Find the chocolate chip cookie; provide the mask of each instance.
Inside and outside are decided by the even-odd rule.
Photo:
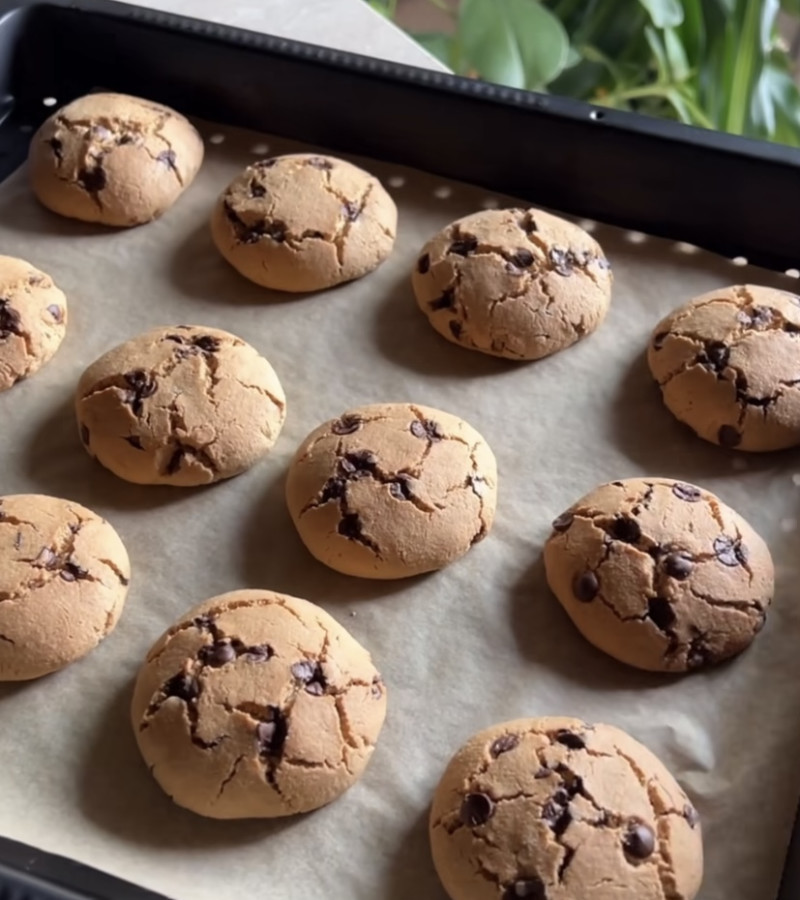
[[[218,329],[182,325],[155,329],[117,346],[89,366],[80,379],[75,401],[81,439],[88,452],[119,477],[138,484],[201,485],[232,477],[249,468],[273,446],[283,425],[286,409],[284,391],[273,368],[254,348],[236,336]]]
[[[6,390],[19,381],[32,375],[54,356],[62,341],[67,327],[67,300],[50,277],[23,260],[0,255],[0,391]]]
[[[31,142],[29,161],[33,189],[42,205],[63,216],[113,226],[128,227],[148,222],[164,213],[192,182],[202,162],[204,151],[202,139],[188,120],[168,107],[138,98],[117,93],[96,93],[78,99],[60,109],[43,123]]]
[[[694,900],[700,888],[703,870],[703,845],[698,813],[670,773],[653,753],[619,729],[601,724],[591,726],[573,718],[520,719],[488,728],[471,738],[452,758],[436,791],[430,815],[430,836],[435,867],[451,900],[667,900]]]
[[[661,387],[664,403],[677,418],[691,427],[702,438],[728,448],[750,451],[778,450],[800,444],[800,298],[790,293],[760,286],[744,285],[724,288],[704,294],[669,314],[655,329],[648,350],[648,361],[652,374]]]
[[[402,403],[373,405],[351,410],[314,430],[300,446],[290,467],[286,489],[289,512],[306,547],[318,560],[344,574],[381,579],[395,579],[439,569],[460,557],[488,534],[494,518],[497,489],[496,459],[488,445],[478,432],[458,417],[423,406]]]
[[[53,672],[84,656],[113,630],[122,611],[130,578],[130,567],[126,549],[113,527],[92,511],[74,502],[41,495],[11,495],[0,498],[0,681],[28,680]]]
[[[646,670],[681,672],[705,668],[733,656],[746,649],[763,626],[774,588],[774,567],[766,544],[744,519],[707,490],[663,477],[616,481],[596,488],[558,517],[543,553],[549,585],[581,633],[595,646],[621,661]]]
[[[264,287],[293,292],[314,291],[361,277],[379,266],[393,249],[397,226],[397,212],[394,202],[377,178],[352,164],[332,157],[309,154],[294,154],[261,160],[245,169],[222,194],[212,216],[212,239],[225,259],[246,278]]]
[[[455,344],[488,354],[515,360],[535,360],[563,349],[592,333],[602,322],[609,308],[612,279],[609,265],[599,245],[587,232],[563,219],[535,209],[490,209],[463,218],[449,225],[422,248],[411,279],[417,302],[437,332]]]
[[[385,717],[387,693],[367,651],[325,611],[307,601],[268,591],[240,590],[212,598],[185,615],[158,640],[149,653],[137,679],[132,705],[132,722],[143,758],[161,787],[178,804],[204,816],[216,818],[276,817],[313,810],[337,798],[362,776],[372,754]]]

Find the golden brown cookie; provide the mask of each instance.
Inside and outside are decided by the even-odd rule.
[[[130,565],[124,545],[111,525],[93,512],[74,502],[41,495],[13,495],[0,498],[0,681],[28,680],[53,672],[84,656],[114,629],[122,610],[130,578]]]
[[[749,451],[777,450],[800,444],[800,298],[790,293],[759,286],[732,286],[704,294],[669,314],[655,329],[647,352],[650,369],[660,386],[665,404],[678,419],[691,427],[700,437],[725,447]]]
[[[488,728],[471,738],[452,758],[436,791],[430,816],[430,836],[434,862],[441,881],[452,900],[694,900],[700,889],[703,869],[703,845],[698,813],[670,773],[654,754],[621,730],[602,724],[591,726],[573,718],[520,719]]]
[[[190,326],[174,326],[155,329],[113,348],[87,368],[79,381],[75,403],[81,438],[88,452],[119,477],[138,484],[200,485],[235,476],[249,468],[273,446],[285,420],[286,404],[282,386],[269,362],[242,339],[219,329]]]
[[[774,566],[766,544],[744,519],[708,491],[686,483],[664,478],[646,478],[612,482],[594,489],[557,518],[543,554],[549,585],[581,633],[595,646],[621,661],[646,670],[680,672],[704,668],[736,655],[748,647],[763,625],[774,591]]]
[[[56,286],[50,277],[23,260],[0,255],[0,391],[6,390],[19,381],[32,375],[51,359],[58,349],[65,334],[67,322],[67,304],[65,296]]]
[[[370,405],[349,411],[313,431],[299,448],[289,470],[286,493],[290,514],[306,547],[318,560],[344,574],[383,579],[400,578],[439,569],[457,559],[488,534],[494,518],[497,492],[496,458],[482,436],[459,417],[423,406],[399,403]]]
[[[386,713],[386,691],[367,651],[327,613],[310,602],[269,591],[241,590],[214,597],[187,613],[154,644],[138,676],[132,704],[132,721],[142,755],[157,781],[176,803],[202,815],[218,818],[275,817],[313,810],[337,798],[361,777],[372,755]]]
[[[457,345],[496,356],[519,360],[536,360],[565,348],[592,333],[602,322],[609,308],[612,279],[610,267],[598,243],[582,229],[565,220],[536,209],[485,210],[455,221],[424,245],[411,278],[417,302],[437,332]]]
[[[59,110],[46,120],[34,136],[30,148],[29,161],[33,189],[41,203],[62,216],[113,226],[132,226],[148,222],[165,212],[191,183],[200,167],[204,153],[203,142],[193,125],[184,117],[166,106],[123,94],[97,93],[77,99]]]
[[[245,277],[262,286],[290,292],[314,291],[361,277],[379,266],[393,249],[397,226],[397,212],[394,202],[376,177],[349,163],[333,157],[308,154],[294,154],[267,159],[253,164],[237,176],[221,196],[213,213],[211,226],[214,242],[225,259]]]

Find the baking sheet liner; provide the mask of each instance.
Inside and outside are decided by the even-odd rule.
[[[132,557],[133,579],[125,612],[115,632],[85,660],[34,684],[0,685],[0,833],[90,863],[181,900],[213,900],[234,895],[333,900],[442,900],[429,855],[425,822],[431,794],[449,756],[471,733],[495,722],[527,715],[564,714],[617,724],[658,752],[689,792],[703,816],[707,861],[702,900],[766,900],[776,892],[800,783],[800,677],[797,531],[800,461],[794,452],[745,457],[704,444],[670,418],[646,369],[642,351],[654,323],[673,306],[712,288],[747,281],[793,289],[794,280],[656,239],[596,226],[616,275],[612,312],[596,336],[536,364],[511,364],[452,346],[434,333],[413,301],[408,276],[422,243],[448,221],[487,205],[516,205],[512,200],[388,164],[361,161],[386,182],[400,209],[396,252],[376,273],[347,286],[307,297],[272,294],[241,279],[216,253],[209,237],[208,216],[217,195],[242,166],[266,154],[308,149],[281,139],[201,125],[208,142],[206,163],[191,190],[161,220],[135,230],[114,232],[57,218],[35,204],[22,169],[0,186],[0,252],[25,258],[54,276],[70,302],[70,328],[58,356],[35,377],[0,396],[0,493],[43,492],[72,498],[104,514],[120,532]],[[138,755],[128,717],[132,680],[149,645],[183,610],[216,593],[243,587],[270,587],[322,604],[370,649],[389,686],[389,714],[377,751],[363,780],[335,804],[307,816],[277,821],[214,822],[174,807],[156,785]],[[601,655],[579,636],[545,586],[540,552],[553,516],[599,482],[638,474],[674,476],[706,485],[748,518],[769,542],[777,563],[779,590],[765,629],[744,656],[707,674],[672,679],[635,672]],[[303,550],[282,501],[286,467],[296,446],[314,426],[354,405],[406,399],[466,417],[491,442],[501,468],[498,518],[489,538],[444,572],[392,584],[351,579],[324,569]],[[71,394],[83,368],[106,349],[152,326],[183,323],[223,327],[249,340],[272,361],[288,394],[288,420],[274,452],[249,473],[204,489],[142,488],[119,481],[90,460],[77,439]]]

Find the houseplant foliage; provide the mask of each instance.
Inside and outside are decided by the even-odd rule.
[[[569,96],[604,106],[675,119],[691,124],[800,146],[800,92],[795,84],[791,57],[776,28],[780,9],[793,16],[800,15],[800,0],[659,0],[460,0],[430,0],[453,17],[452,30],[412,36],[456,73],[515,87]],[[393,18],[396,0],[369,0],[378,9]]]

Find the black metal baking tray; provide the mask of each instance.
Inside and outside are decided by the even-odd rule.
[[[525,92],[101,0],[0,0],[0,180],[24,162],[31,133],[52,110],[42,101],[51,97],[60,105],[99,87],[135,94],[172,105],[184,113],[220,123],[265,131],[332,149],[403,164],[584,217],[693,244],[730,257],[745,256],[751,263],[781,270],[800,267],[800,243],[794,189],[800,175],[800,151],[554,97]],[[0,900],[159,900],[159,896],[85,866],[0,838]],[[789,855],[779,900],[800,899],[800,826]]]

